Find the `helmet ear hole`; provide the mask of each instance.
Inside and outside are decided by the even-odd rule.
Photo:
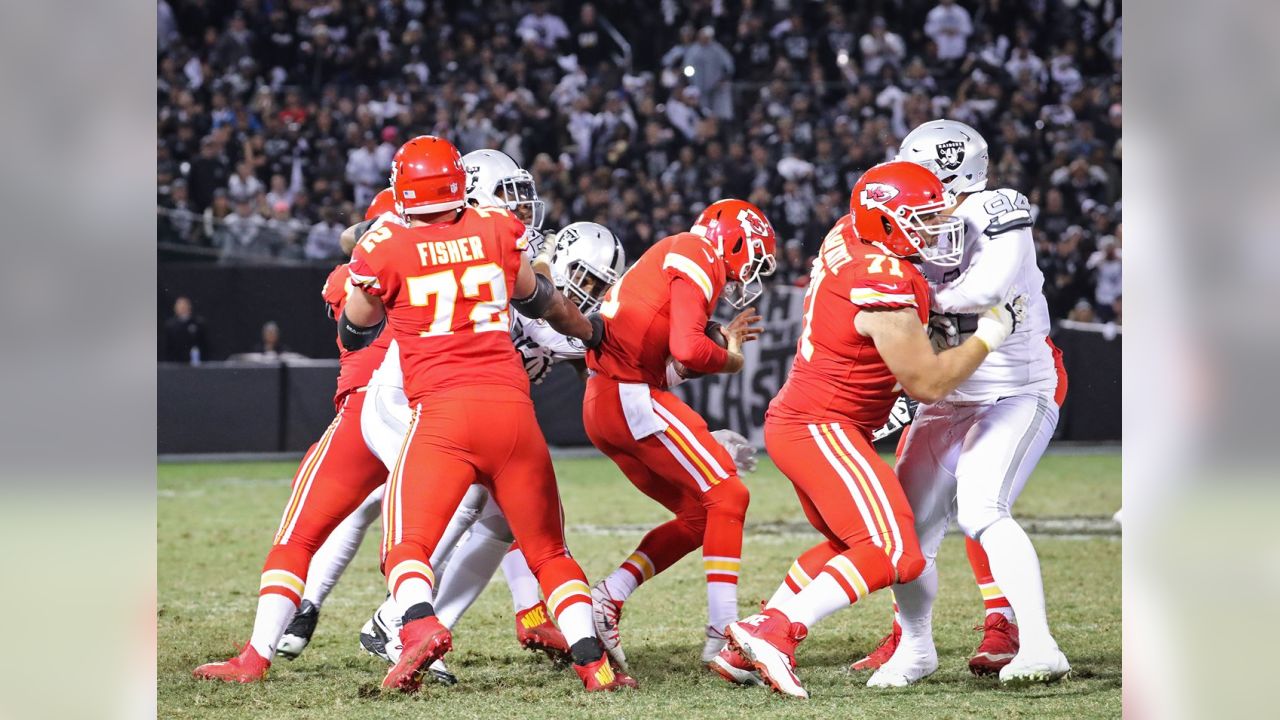
[[[890,220],[887,215],[881,214],[881,221],[886,237],[892,236],[894,228]]]
[[[742,236],[739,236],[731,252],[736,254],[742,250],[744,240]]]

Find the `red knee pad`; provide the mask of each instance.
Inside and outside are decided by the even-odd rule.
[[[918,578],[925,568],[925,559],[919,552],[905,551],[902,557],[896,565],[897,573],[897,583],[903,583],[910,582]]]
[[[714,486],[703,495],[703,505],[710,511],[738,516],[744,519],[750,502],[750,494],[745,484],[735,475]]]

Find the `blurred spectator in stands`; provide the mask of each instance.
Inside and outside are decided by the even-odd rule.
[[[1089,323],[1097,322],[1092,305],[1087,299],[1081,298],[1076,303],[1068,314],[1066,319],[1078,322]]]
[[[202,356],[208,357],[205,332],[205,323],[202,317],[194,315],[191,300],[184,296],[179,296],[174,303],[172,316],[164,322],[164,352],[162,357],[163,361],[196,364],[200,364]]]
[[[301,260],[305,258],[302,239],[308,235],[308,227],[304,222],[295,218],[291,214],[291,206],[282,200],[273,204],[271,217],[267,220],[265,230],[270,236],[268,243],[273,247],[277,248],[277,256],[282,259],[289,260]]]
[[[159,220],[158,233],[160,242],[183,244],[198,244],[200,240],[200,218],[189,199],[187,182],[179,178],[173,181],[170,186],[170,193],[160,201],[159,206],[162,212]]]
[[[280,174],[274,174],[271,178],[270,190],[266,193],[266,201],[268,205],[273,208],[280,203],[292,206],[298,188],[289,185],[284,176]],[[300,185],[301,177],[300,172],[297,178]]]
[[[1098,249],[1092,253],[1086,263],[1086,269],[1092,272],[1096,284],[1094,294],[1096,314],[1100,322],[1111,322],[1116,320],[1118,315],[1117,304],[1122,295],[1122,253],[1116,236],[1107,235],[1098,239]]]
[[[687,140],[692,140],[696,135],[698,123],[703,117],[700,100],[700,92],[696,86],[687,86],[682,91],[670,98],[666,104],[666,113],[668,122]]]
[[[543,49],[555,50],[560,43],[570,37],[569,29],[563,19],[549,11],[548,7],[549,3],[545,0],[535,0],[532,4],[530,12],[520,19],[516,29],[517,34],[527,42],[533,42]]]
[[[591,3],[584,3],[579,10],[579,17],[573,26],[567,50],[576,57],[579,65],[585,72],[595,75],[600,65],[612,62],[613,58],[622,56],[622,51],[613,36],[613,29],[608,20],[599,17],[595,6]]]
[[[229,174],[229,164],[222,154],[217,140],[210,134],[200,141],[199,156],[192,161],[188,178],[190,185],[190,198],[195,208],[202,210],[210,205],[216,190],[226,187]]]
[[[786,241],[778,259],[778,268],[774,276],[774,281],[779,284],[797,286],[806,286],[809,273],[809,264],[804,251],[804,244],[798,237]]]
[[[270,233],[265,232],[266,221],[262,216],[255,212],[250,201],[244,199],[236,204],[236,211],[224,221],[225,230],[221,252],[220,261],[225,264],[265,261],[273,257],[277,248],[273,243],[274,239]]]
[[[706,26],[697,32],[696,42],[686,49],[680,61],[681,72],[701,93],[701,105],[704,110],[724,120],[730,120],[733,116],[733,106],[730,83],[734,73],[733,58],[723,45],[714,40],[714,27]]]
[[[968,37],[974,32],[969,12],[953,0],[940,0],[939,4],[928,12],[923,32],[935,43],[937,59],[941,61],[957,61],[965,56]]]
[[[219,188],[213,194],[212,203],[203,211],[202,224],[204,244],[217,247],[225,245],[227,231],[226,226],[226,221],[232,214],[232,208],[225,188]]]
[[[859,42],[859,47],[863,60],[862,69],[867,76],[877,76],[884,65],[899,66],[906,56],[906,47],[901,36],[888,30],[886,20],[880,16],[876,16],[871,19],[869,31],[862,36]]]
[[[337,221],[337,215],[333,206],[325,204],[320,211],[320,220],[311,227],[307,236],[304,252],[306,258],[312,260],[327,260],[341,257],[340,236],[345,227]]]
[[[281,340],[280,328],[275,321],[268,321],[262,327],[260,340],[254,347],[253,352],[269,356],[278,356],[293,352]]]
[[[345,169],[346,180],[354,186],[353,200],[357,206],[367,207],[377,192],[387,185],[388,181],[390,165],[383,166],[376,138],[372,131],[365,131],[362,136],[362,145],[349,151]]]
[[[1081,245],[1085,235],[1082,227],[1073,224],[1066,231],[1056,245],[1046,278],[1044,291],[1053,317],[1063,317],[1067,312],[1085,293],[1082,286],[1086,279],[1085,265]]]
[[[253,174],[252,164],[248,161],[243,161],[237,165],[236,173],[228,181],[228,193],[233,203],[254,201],[264,189],[262,182]]]

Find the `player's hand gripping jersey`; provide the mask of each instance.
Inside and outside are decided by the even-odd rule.
[[[858,333],[854,324],[855,315],[865,309],[913,308],[924,324],[928,318],[928,285],[918,269],[910,262],[884,254],[853,236],[851,216],[845,215],[827,235],[815,261],[804,303],[803,325],[795,359],[787,381],[768,409],[769,414],[778,418],[806,422],[836,420],[850,423],[869,435],[884,423],[899,393],[896,380],[878,352],[872,339]]]
[[[406,395],[414,402],[434,392],[464,385],[500,384],[528,391],[528,378],[509,336],[511,325],[508,303],[516,274],[522,262],[524,225],[503,208],[467,208],[455,221],[415,227],[384,225],[365,234],[355,248],[349,268],[352,281],[384,301],[390,333],[397,340],[406,383]]]
[[[618,381],[643,383],[657,387],[667,387],[667,362],[672,355],[682,359],[686,367],[697,372],[714,372],[724,367],[728,352],[703,335],[706,321],[726,283],[724,263],[707,240],[692,233],[681,233],[663,239],[650,248],[613,286],[606,295],[600,311],[605,323],[604,341],[598,348],[587,353],[588,368]],[[677,331],[674,340],[671,331],[674,325]]]

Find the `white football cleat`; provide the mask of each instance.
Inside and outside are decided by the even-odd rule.
[[[706,628],[706,639],[701,657],[703,664],[712,663],[726,646],[727,642],[726,636],[709,624]]]
[[[867,687],[878,688],[905,687],[924,679],[935,672],[939,665],[936,649],[932,644],[925,650],[909,648],[902,643],[891,658],[876,670],[866,683]]]
[[[399,662],[403,648],[403,643],[400,637],[400,631],[403,624],[403,618],[396,605],[389,596],[373,615],[372,622],[386,635],[385,658],[394,665]]]
[[[592,609],[592,618],[597,637],[615,666],[624,673],[630,673],[625,654],[620,643],[619,623],[622,612],[623,601],[614,599],[602,582],[591,589]]]
[[[1030,652],[1022,650],[998,673],[1001,685],[1023,685],[1054,682],[1069,674],[1071,669],[1066,657],[1059,649],[1055,648],[1051,653],[1045,654],[1036,653],[1037,657]]]

